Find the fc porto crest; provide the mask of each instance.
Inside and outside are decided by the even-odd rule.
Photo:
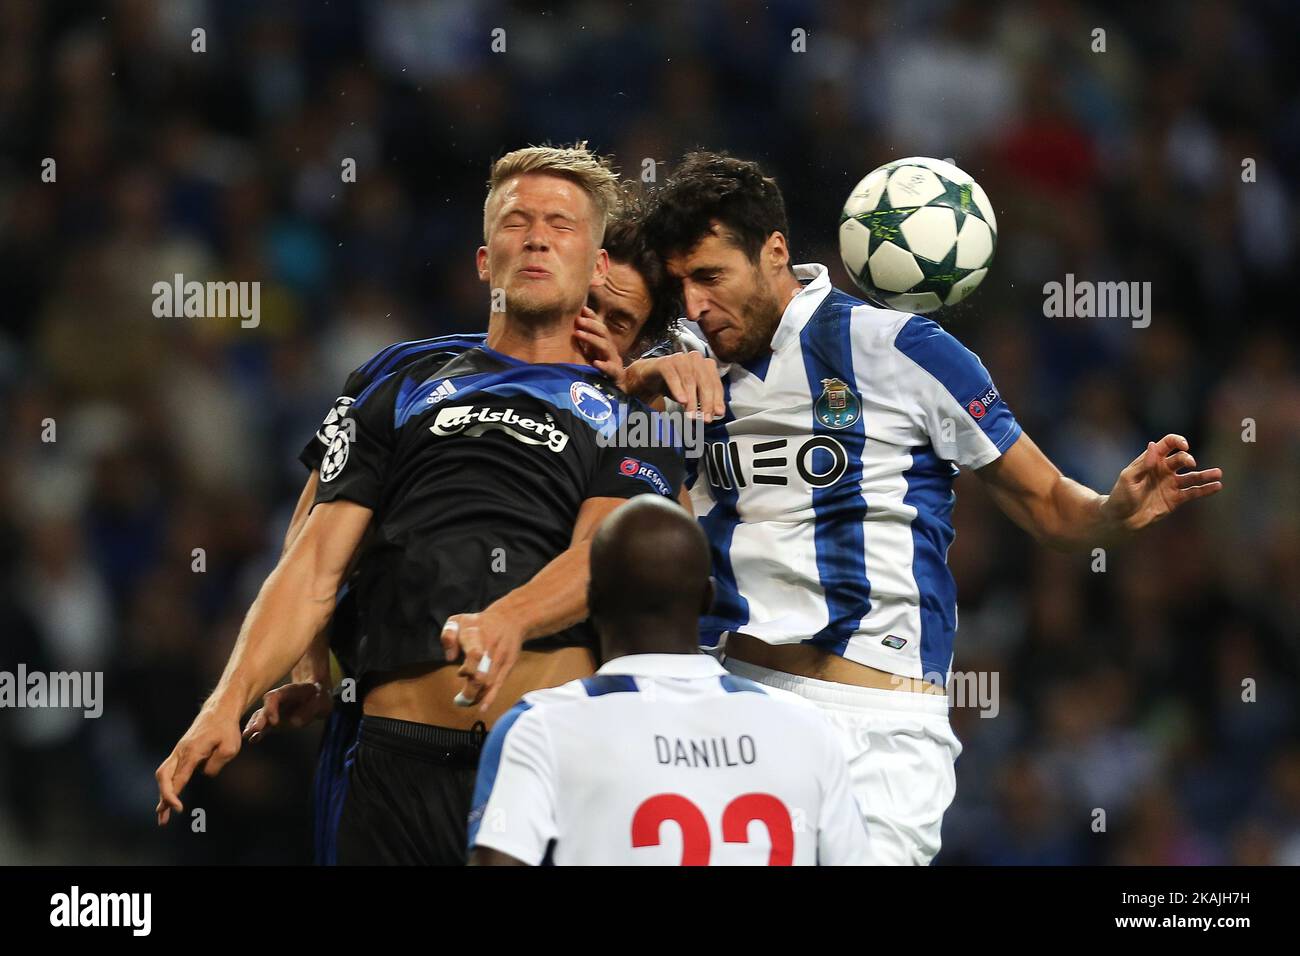
[[[845,382],[837,378],[830,378],[821,380],[824,389],[814,406],[815,418],[828,428],[841,429],[851,426],[861,417],[861,401]]]

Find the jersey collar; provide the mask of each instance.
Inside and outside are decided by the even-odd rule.
[[[627,655],[608,661],[597,670],[597,674],[620,674],[636,676],[683,678],[700,678],[725,675],[727,671],[712,657],[702,652],[697,654],[674,654],[654,653]]]
[[[504,364],[518,368],[535,367],[568,369],[580,374],[600,373],[594,366],[571,363],[542,363],[528,362],[503,353],[489,347],[483,342],[475,347],[479,350]]]
[[[803,288],[792,297],[786,308],[772,340],[772,351],[776,352],[792,341],[796,340],[806,324],[832,289],[828,267],[817,263],[793,265],[794,276],[803,284]]]

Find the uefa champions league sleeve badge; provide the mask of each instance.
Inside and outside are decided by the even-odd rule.
[[[821,380],[824,389],[814,406],[814,413],[817,420],[828,428],[841,429],[851,426],[859,419],[861,412],[861,402],[858,396],[853,393],[845,382],[837,378]]]
[[[319,482],[324,483],[330,482],[339,476],[348,460],[350,446],[349,429],[340,427],[336,432],[322,459],[319,471]]]

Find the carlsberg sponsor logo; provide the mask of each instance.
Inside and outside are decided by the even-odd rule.
[[[130,927],[134,936],[148,936],[151,931],[151,893],[82,893],[77,885],[73,885],[69,893],[56,893],[51,898],[50,924],[54,927]]]
[[[496,409],[480,406],[455,406],[441,408],[430,431],[439,436],[448,436],[462,433],[468,436],[478,436],[490,431],[500,431],[523,443],[537,445],[545,444],[552,452],[561,453],[567,445],[569,436],[551,422],[520,415],[513,409]]]

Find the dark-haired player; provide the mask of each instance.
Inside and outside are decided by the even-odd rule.
[[[617,191],[609,166],[582,148],[531,147],[508,155],[495,164],[485,211],[485,246],[478,251],[479,277],[504,293],[505,310],[492,313],[486,342],[449,359],[434,355],[376,381],[357,397],[322,460],[315,506],[250,611],[222,679],[194,723],[158,771],[160,824],[181,808],[178,793],[198,766],[213,775],[239,751],[239,716],[300,658],[332,614],[339,588],[355,556],[358,639],[354,659],[364,712],[350,764],[338,832],[338,862],[457,863],[464,859],[464,828],[480,738],[472,729],[477,721],[491,722],[524,692],[591,672],[593,638],[585,622],[587,555],[594,528],[628,498],[651,491],[674,497],[681,478],[680,455],[672,448],[623,449],[600,442],[598,432],[615,429],[627,399],[607,384],[574,343],[575,323],[592,284],[602,281],[608,262],[599,244]]]
[[[754,163],[715,153],[691,153],[658,192],[644,228],[681,288],[687,314],[704,332],[724,379],[726,415],[705,428],[705,452],[690,485],[695,511],[710,540],[719,599],[702,628],[703,644],[723,645],[731,672],[793,691],[821,704],[841,729],[855,788],[871,833],[873,856],[882,862],[926,863],[939,851],[941,819],[955,792],[954,761],[961,748],[949,725],[946,692],[957,620],[956,591],[945,557],[952,538],[953,481],[959,465],[976,471],[1004,512],[1038,539],[1056,547],[1090,547],[1147,526],[1188,501],[1220,491],[1220,469],[1179,473],[1196,465],[1182,436],[1171,434],[1151,443],[1121,474],[1108,496],[1068,480],[1022,431],[979,358],[931,319],[876,307],[833,288],[822,264],[792,265],[784,203],[776,183]],[[632,366],[626,385],[635,392],[641,369]]]

